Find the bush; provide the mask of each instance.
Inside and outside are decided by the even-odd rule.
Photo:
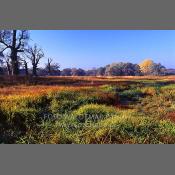
[[[89,121],[97,122],[97,121],[110,117],[118,112],[114,109],[116,108],[106,106],[104,105],[93,104],[89,104],[84,106],[83,106],[78,109],[78,110],[73,112],[74,117],[76,118],[78,122],[83,123]]]
[[[140,97],[143,97],[144,94],[142,93],[140,89],[132,89],[130,90],[126,90],[122,92],[119,94],[121,101],[128,101],[126,100],[131,101],[135,101],[139,100]]]
[[[8,123],[10,124],[15,128],[21,128],[19,129],[24,130],[29,127],[35,127],[33,126],[40,122],[41,121],[42,115],[41,111],[38,110],[33,108],[23,108],[17,109],[19,108],[15,108],[7,111],[3,111],[5,112],[3,113],[6,118]]]
[[[28,130],[25,135],[23,135],[17,139],[16,143],[25,144],[56,144],[60,143],[59,134],[58,128],[55,127],[55,123],[51,121],[43,121],[39,126],[38,124],[38,128],[32,130]]]
[[[1,127],[0,142],[5,143],[14,143],[16,140],[27,132],[27,130],[32,130],[36,128],[39,123],[41,123],[42,119],[44,118],[44,114],[47,109],[46,109],[48,104],[45,100],[46,98],[42,96],[34,97],[24,97],[14,96],[14,98],[10,97],[5,99],[1,101],[0,106],[0,115]]]
[[[106,104],[108,105],[115,104],[115,103],[117,99],[115,95],[110,93],[94,92],[89,93],[89,91],[79,91],[81,92],[73,91],[64,91],[53,95],[52,94],[51,106],[50,104],[50,109],[53,114],[60,114],[69,113],[74,110],[79,108],[80,106],[88,104]]]
[[[83,105],[91,103],[96,103],[98,100],[98,98],[94,96],[89,96],[83,95],[85,96],[78,96],[75,98],[74,96],[74,98],[58,100],[59,99],[53,98],[53,100],[51,102],[50,109],[53,114],[60,114],[69,113],[74,110],[81,106],[82,105]]]
[[[50,107],[52,114],[61,114],[68,113],[77,108],[78,108],[79,104],[80,105],[79,101],[75,100],[75,101],[68,100],[58,101],[55,99],[54,98],[51,102],[51,106]]]
[[[140,104],[137,105],[136,108],[138,112],[144,114],[146,116],[151,116],[157,118],[155,117],[164,118],[167,114],[167,113],[171,112],[175,109],[173,109],[173,105],[175,101],[175,96],[173,92],[169,91],[165,91],[165,92],[155,95],[146,97],[141,100]]]
[[[16,125],[18,123],[20,123],[25,120],[35,120],[36,122],[44,117],[44,115],[47,110],[47,108],[49,105],[47,97],[47,96],[42,95],[44,96],[24,97],[17,96],[13,98],[8,98],[1,101],[0,105],[0,109],[1,109],[3,114],[2,115],[8,122],[16,121]]]
[[[21,96],[10,96],[6,99],[3,99],[3,101],[1,101],[0,107],[1,105],[3,109],[10,108],[15,108],[13,107],[20,108],[33,108],[37,109],[40,108],[44,108],[49,104],[49,100],[46,95],[43,95],[39,96],[23,96],[25,97]]]
[[[84,135],[83,143],[87,143],[108,144],[114,144],[114,143],[118,144],[133,143],[131,144],[140,143],[148,144],[153,143],[155,144],[160,143],[175,143],[175,125],[168,121],[159,121],[151,118],[137,117],[117,117],[119,116],[115,117],[101,121],[100,127],[98,128],[94,127],[91,131]]]
[[[43,113],[39,110],[32,108],[18,108],[14,107],[14,108],[5,109],[1,114],[1,118],[0,135],[0,143],[15,143],[16,140],[20,137],[24,135],[25,135],[28,130],[34,130],[37,126],[42,120],[43,116]]]
[[[49,96],[52,100],[53,98],[57,100],[57,101],[70,100],[75,100],[80,94],[80,92],[78,91],[71,91],[65,90],[67,91],[63,91],[50,94],[49,95]]]
[[[104,85],[100,86],[100,88],[103,92],[108,93],[116,93],[116,86],[112,85]]]
[[[141,89],[142,93],[146,94],[144,95],[149,95],[153,96],[158,94],[157,89],[154,87],[146,87]]]
[[[165,90],[175,90],[175,84],[169,84],[164,86],[160,89]]]
[[[42,96],[38,96],[31,98],[27,98],[23,99],[23,100],[22,102],[24,107],[29,108],[36,108],[34,109],[42,108],[46,108],[49,104],[50,101],[49,100],[46,95],[40,95]]]

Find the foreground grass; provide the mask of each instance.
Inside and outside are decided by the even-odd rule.
[[[175,86],[173,82],[158,78],[156,80],[151,78],[139,80],[135,78],[132,82],[125,81],[121,82],[111,78],[108,84],[104,83],[99,85],[77,86],[47,86],[43,85],[31,86],[11,86],[7,88],[0,88],[0,143],[35,143],[44,144],[48,143],[55,144],[71,143],[80,144],[95,144],[142,143],[153,144],[162,143],[175,143]],[[103,81],[102,78],[97,81]]]

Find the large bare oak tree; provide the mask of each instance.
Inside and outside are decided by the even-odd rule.
[[[5,52],[5,50],[9,49],[10,51],[10,56],[12,68],[12,75],[18,75],[19,73],[19,65],[18,54],[24,52],[28,42],[29,36],[28,31],[26,30],[0,30],[0,51],[1,53]]]

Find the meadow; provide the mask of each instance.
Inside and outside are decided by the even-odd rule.
[[[35,144],[139,144],[175,144],[175,76],[145,76],[105,77],[55,77],[43,77],[29,78],[21,77],[7,77],[0,76],[0,143]]]

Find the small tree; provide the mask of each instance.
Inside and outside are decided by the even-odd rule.
[[[106,66],[105,75],[110,76],[131,76],[140,75],[141,73],[140,68],[137,64],[127,63],[120,62],[118,63],[114,63],[110,65],[108,65]]]
[[[122,75],[121,64],[115,63],[110,64],[112,65],[108,65],[106,66],[105,75],[110,76],[121,76]]]
[[[97,69],[97,71],[96,75],[99,76],[104,76],[105,74],[106,67],[105,69],[105,67],[101,67]]]
[[[141,71],[139,65],[131,63],[123,63],[122,68],[121,66],[122,71],[122,75],[125,76],[132,76],[141,75]]]
[[[27,56],[31,62],[32,66],[32,68],[33,76],[37,76],[37,70],[40,60],[44,57],[44,53],[42,49],[40,48],[35,44],[33,47],[29,47],[27,50]]]
[[[48,62],[46,67],[48,71],[48,75],[51,75],[51,64],[53,60],[54,59],[48,58]]]
[[[51,74],[54,75],[60,75],[60,64],[58,63],[53,63],[51,66]]]
[[[3,54],[2,52],[1,54],[1,63],[5,68],[6,71],[7,69],[7,74],[10,75],[12,75],[12,69],[11,60],[9,54],[10,53]]]
[[[53,63],[52,64],[53,60],[54,59],[48,58],[48,63],[46,65],[46,69],[48,73],[48,75],[54,75],[52,74],[56,75],[54,74],[59,75],[60,73],[60,69],[59,71],[60,65],[57,63]]]
[[[28,63],[25,59],[21,59],[22,64],[25,70],[25,75],[28,76],[29,74],[28,67]]]
[[[97,69],[96,68],[92,68],[94,69],[88,70],[86,71],[86,75],[89,76],[96,76],[97,74]]]
[[[73,68],[71,72],[71,75],[74,76],[85,76],[86,74],[85,70],[84,70],[80,68],[79,69]]]
[[[154,63],[153,71],[152,74],[155,75],[165,75],[166,72],[166,68],[162,65],[160,63],[156,64],[158,63]]]
[[[70,68],[66,68],[61,71],[61,76],[71,76],[72,74],[72,69]]]

